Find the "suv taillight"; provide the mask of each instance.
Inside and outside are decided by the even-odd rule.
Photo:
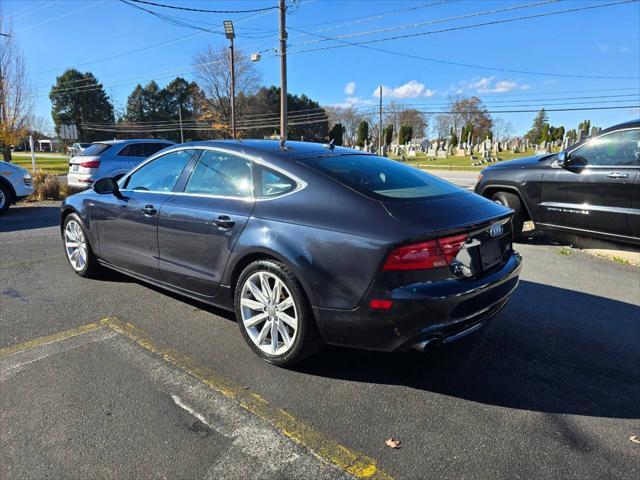
[[[468,238],[468,234],[461,234],[423,242],[402,246],[395,249],[390,253],[383,267],[384,271],[397,270],[416,270],[437,268],[449,265],[457,255]]]
[[[87,160],[89,161],[84,161],[80,163],[80,167],[87,168],[99,168],[100,164],[100,160]]]

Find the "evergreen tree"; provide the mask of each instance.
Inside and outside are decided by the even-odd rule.
[[[49,95],[52,105],[52,118],[55,124],[56,133],[60,133],[60,125],[76,124],[80,141],[87,142],[104,139],[106,135],[105,132],[88,128],[87,124],[114,124],[113,108],[103,87],[91,72],[82,73],[75,69],[69,69],[56,79],[56,83],[52,88]]]
[[[393,138],[394,129],[393,124],[390,124],[385,128],[384,133],[384,137],[385,145],[391,145]]]
[[[399,135],[399,139],[398,141],[400,145],[403,145],[407,143],[411,140],[413,131],[412,127],[407,125],[402,125],[400,128]]]
[[[361,121],[358,125],[356,137],[356,145],[363,148],[365,143],[368,139],[369,134],[368,131],[368,123],[365,121]]]
[[[532,127],[526,136],[530,141],[537,144],[542,141],[543,130],[546,126],[548,135],[548,117],[544,108],[538,112],[533,122]]]
[[[342,146],[343,144],[344,126],[340,123],[336,123],[330,131],[329,136],[330,140],[333,140],[334,145],[338,146]]]

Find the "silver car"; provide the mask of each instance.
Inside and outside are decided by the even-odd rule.
[[[92,144],[78,155],[71,158],[69,162],[69,170],[66,183],[73,189],[85,189],[91,187],[94,181],[106,177],[118,177],[125,174],[150,156],[159,151],[175,143],[168,140],[146,139],[134,139],[130,140],[119,140],[96,142]]]

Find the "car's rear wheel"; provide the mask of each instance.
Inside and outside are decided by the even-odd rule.
[[[515,211],[512,221],[512,230],[514,239],[520,239],[524,237],[523,231],[524,219],[522,208],[522,204],[519,197],[517,195],[510,193],[501,191],[494,194],[491,199],[495,202]]]
[[[0,183],[0,215],[4,214],[8,209],[11,203],[12,197],[11,193],[4,185]]]
[[[280,262],[269,260],[260,260],[252,263],[244,269],[237,281],[234,300],[237,319],[241,333],[253,351],[267,362],[282,366],[294,364],[315,353],[321,344],[320,338],[312,311],[297,279],[286,265]]]
[[[95,256],[91,249],[86,232],[80,219],[77,214],[73,213],[66,216],[63,226],[63,237],[64,247],[67,259],[71,267],[76,274],[85,277],[90,277],[95,275],[99,269],[99,265]]]

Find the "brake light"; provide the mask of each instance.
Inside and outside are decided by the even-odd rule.
[[[462,234],[413,244],[399,247],[393,250],[388,257],[383,267],[384,271],[399,271],[429,269],[443,267],[450,264],[456,256],[468,238],[468,234]]]
[[[80,167],[87,168],[99,168],[100,164],[100,160],[87,160],[89,161],[84,161],[80,163]]]
[[[376,299],[372,299],[369,304],[370,308],[372,309],[376,309],[387,310],[391,309],[393,305],[393,301],[391,300]]]

